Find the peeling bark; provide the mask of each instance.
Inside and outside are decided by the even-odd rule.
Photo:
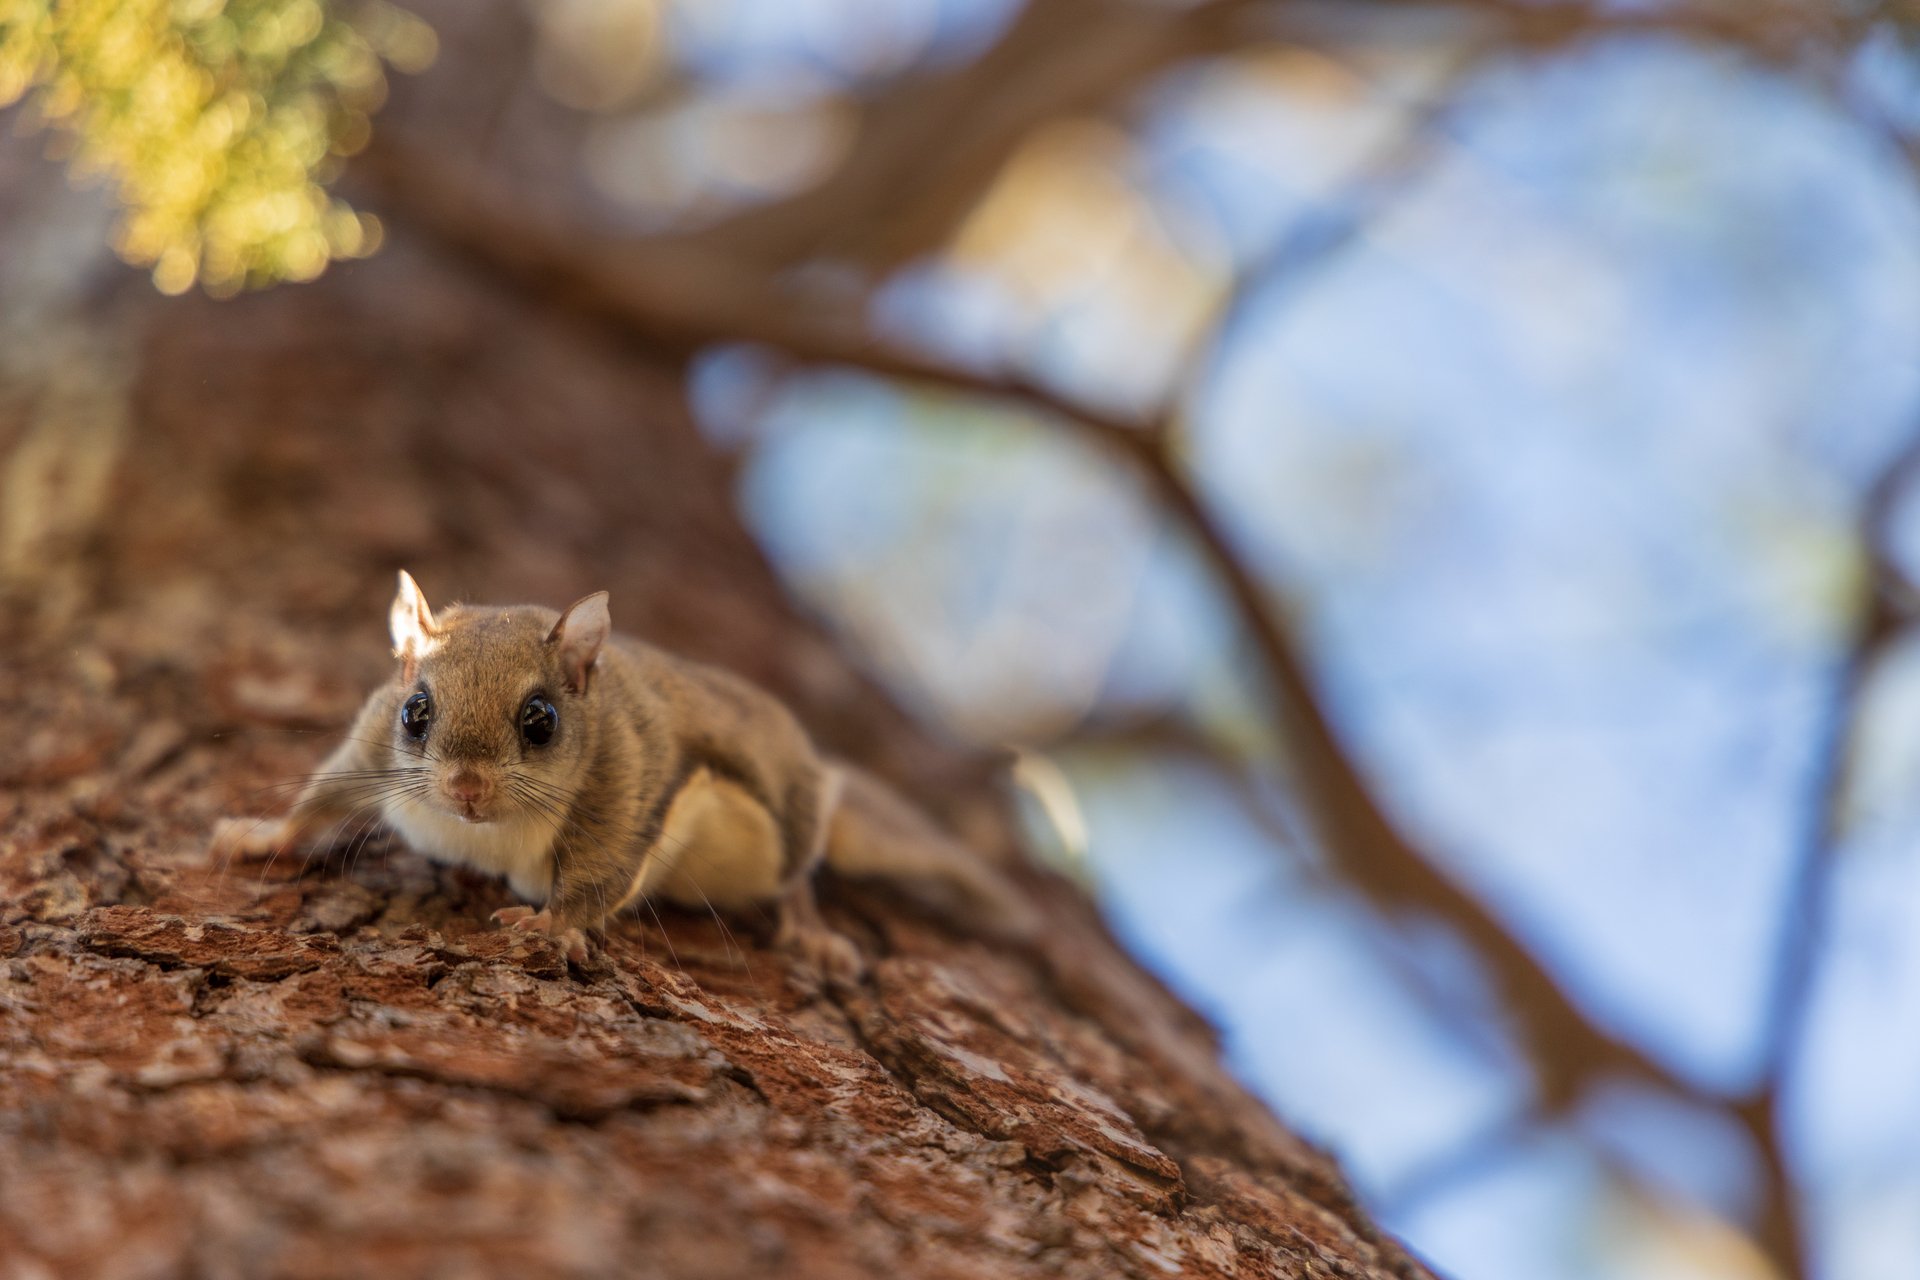
[[[763,922],[662,912],[621,921],[586,967],[572,969],[546,939],[488,925],[505,887],[419,858],[376,833],[311,866],[217,867],[205,852],[216,821],[274,809],[385,668],[384,605],[394,567],[405,563],[440,597],[558,602],[610,587],[621,627],[743,672],[787,697],[828,746],[894,778],[988,851],[1006,844],[981,766],[924,739],[790,606],[731,510],[729,473],[688,422],[677,367],[501,293],[405,237],[384,257],[309,286],[225,304],[147,299],[138,285],[90,303],[76,332],[92,336],[0,409],[0,467],[17,533],[0,610],[0,675],[10,714],[0,758],[0,1253],[9,1275],[598,1275],[1426,1277],[1427,1273],[1365,1220],[1331,1162],[1290,1135],[1221,1071],[1208,1029],[1117,951],[1077,892],[1021,869],[1056,924],[1041,954],[987,945],[875,887],[829,884],[825,910],[871,961],[858,990],[819,992],[766,944]],[[93,495],[86,510],[58,495],[66,482]]]

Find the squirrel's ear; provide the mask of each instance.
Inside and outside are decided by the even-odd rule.
[[[554,646],[561,661],[569,688],[578,694],[586,691],[589,675],[611,630],[608,592],[602,591],[584,597],[565,610],[547,637],[547,644]]]
[[[424,595],[415,581],[404,569],[398,574],[398,591],[390,608],[389,621],[395,655],[410,665],[429,652],[436,642],[436,630],[433,617]]]

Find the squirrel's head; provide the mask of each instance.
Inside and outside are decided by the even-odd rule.
[[[395,753],[413,757],[426,770],[413,797],[470,822],[484,822],[527,812],[551,813],[560,822],[594,737],[591,710],[596,662],[611,630],[607,592],[589,594],[560,614],[533,606],[490,608],[453,605],[436,617],[414,579],[402,570],[389,618],[398,669],[395,708],[388,730]]]

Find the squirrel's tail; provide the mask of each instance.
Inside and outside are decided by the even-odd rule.
[[[856,766],[837,760],[830,762],[841,778],[839,799],[829,826],[825,863],[838,874],[860,878],[881,878],[898,884],[906,893],[939,911],[955,914],[966,924],[1000,940],[1027,941],[1039,936],[1041,916],[1027,894],[1014,882],[939,827],[931,819],[886,784]]]

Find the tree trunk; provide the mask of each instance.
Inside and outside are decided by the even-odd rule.
[[[732,511],[730,473],[691,426],[675,361],[607,339],[403,235],[377,260],[235,303],[160,299],[123,271],[83,302],[12,308],[11,394],[0,402],[0,668],[9,728],[0,743],[0,1269],[9,1275],[191,1275],[1426,1276],[1356,1208],[1331,1162],[1290,1135],[1220,1070],[1208,1030],[1112,946],[1083,897],[1026,870],[1055,927],[1036,955],[985,944],[875,887],[829,884],[825,909],[871,964],[857,992],[815,993],[754,922],[663,911],[620,922],[586,966],[572,969],[548,941],[491,927],[504,885],[429,863],[379,836],[313,866],[220,867],[206,857],[216,821],[276,809],[386,668],[385,603],[402,564],[438,598],[559,603],[605,586],[622,628],[744,672],[787,698],[828,746],[892,777],[987,849],[1001,842],[983,770],[922,737],[794,611]]]

